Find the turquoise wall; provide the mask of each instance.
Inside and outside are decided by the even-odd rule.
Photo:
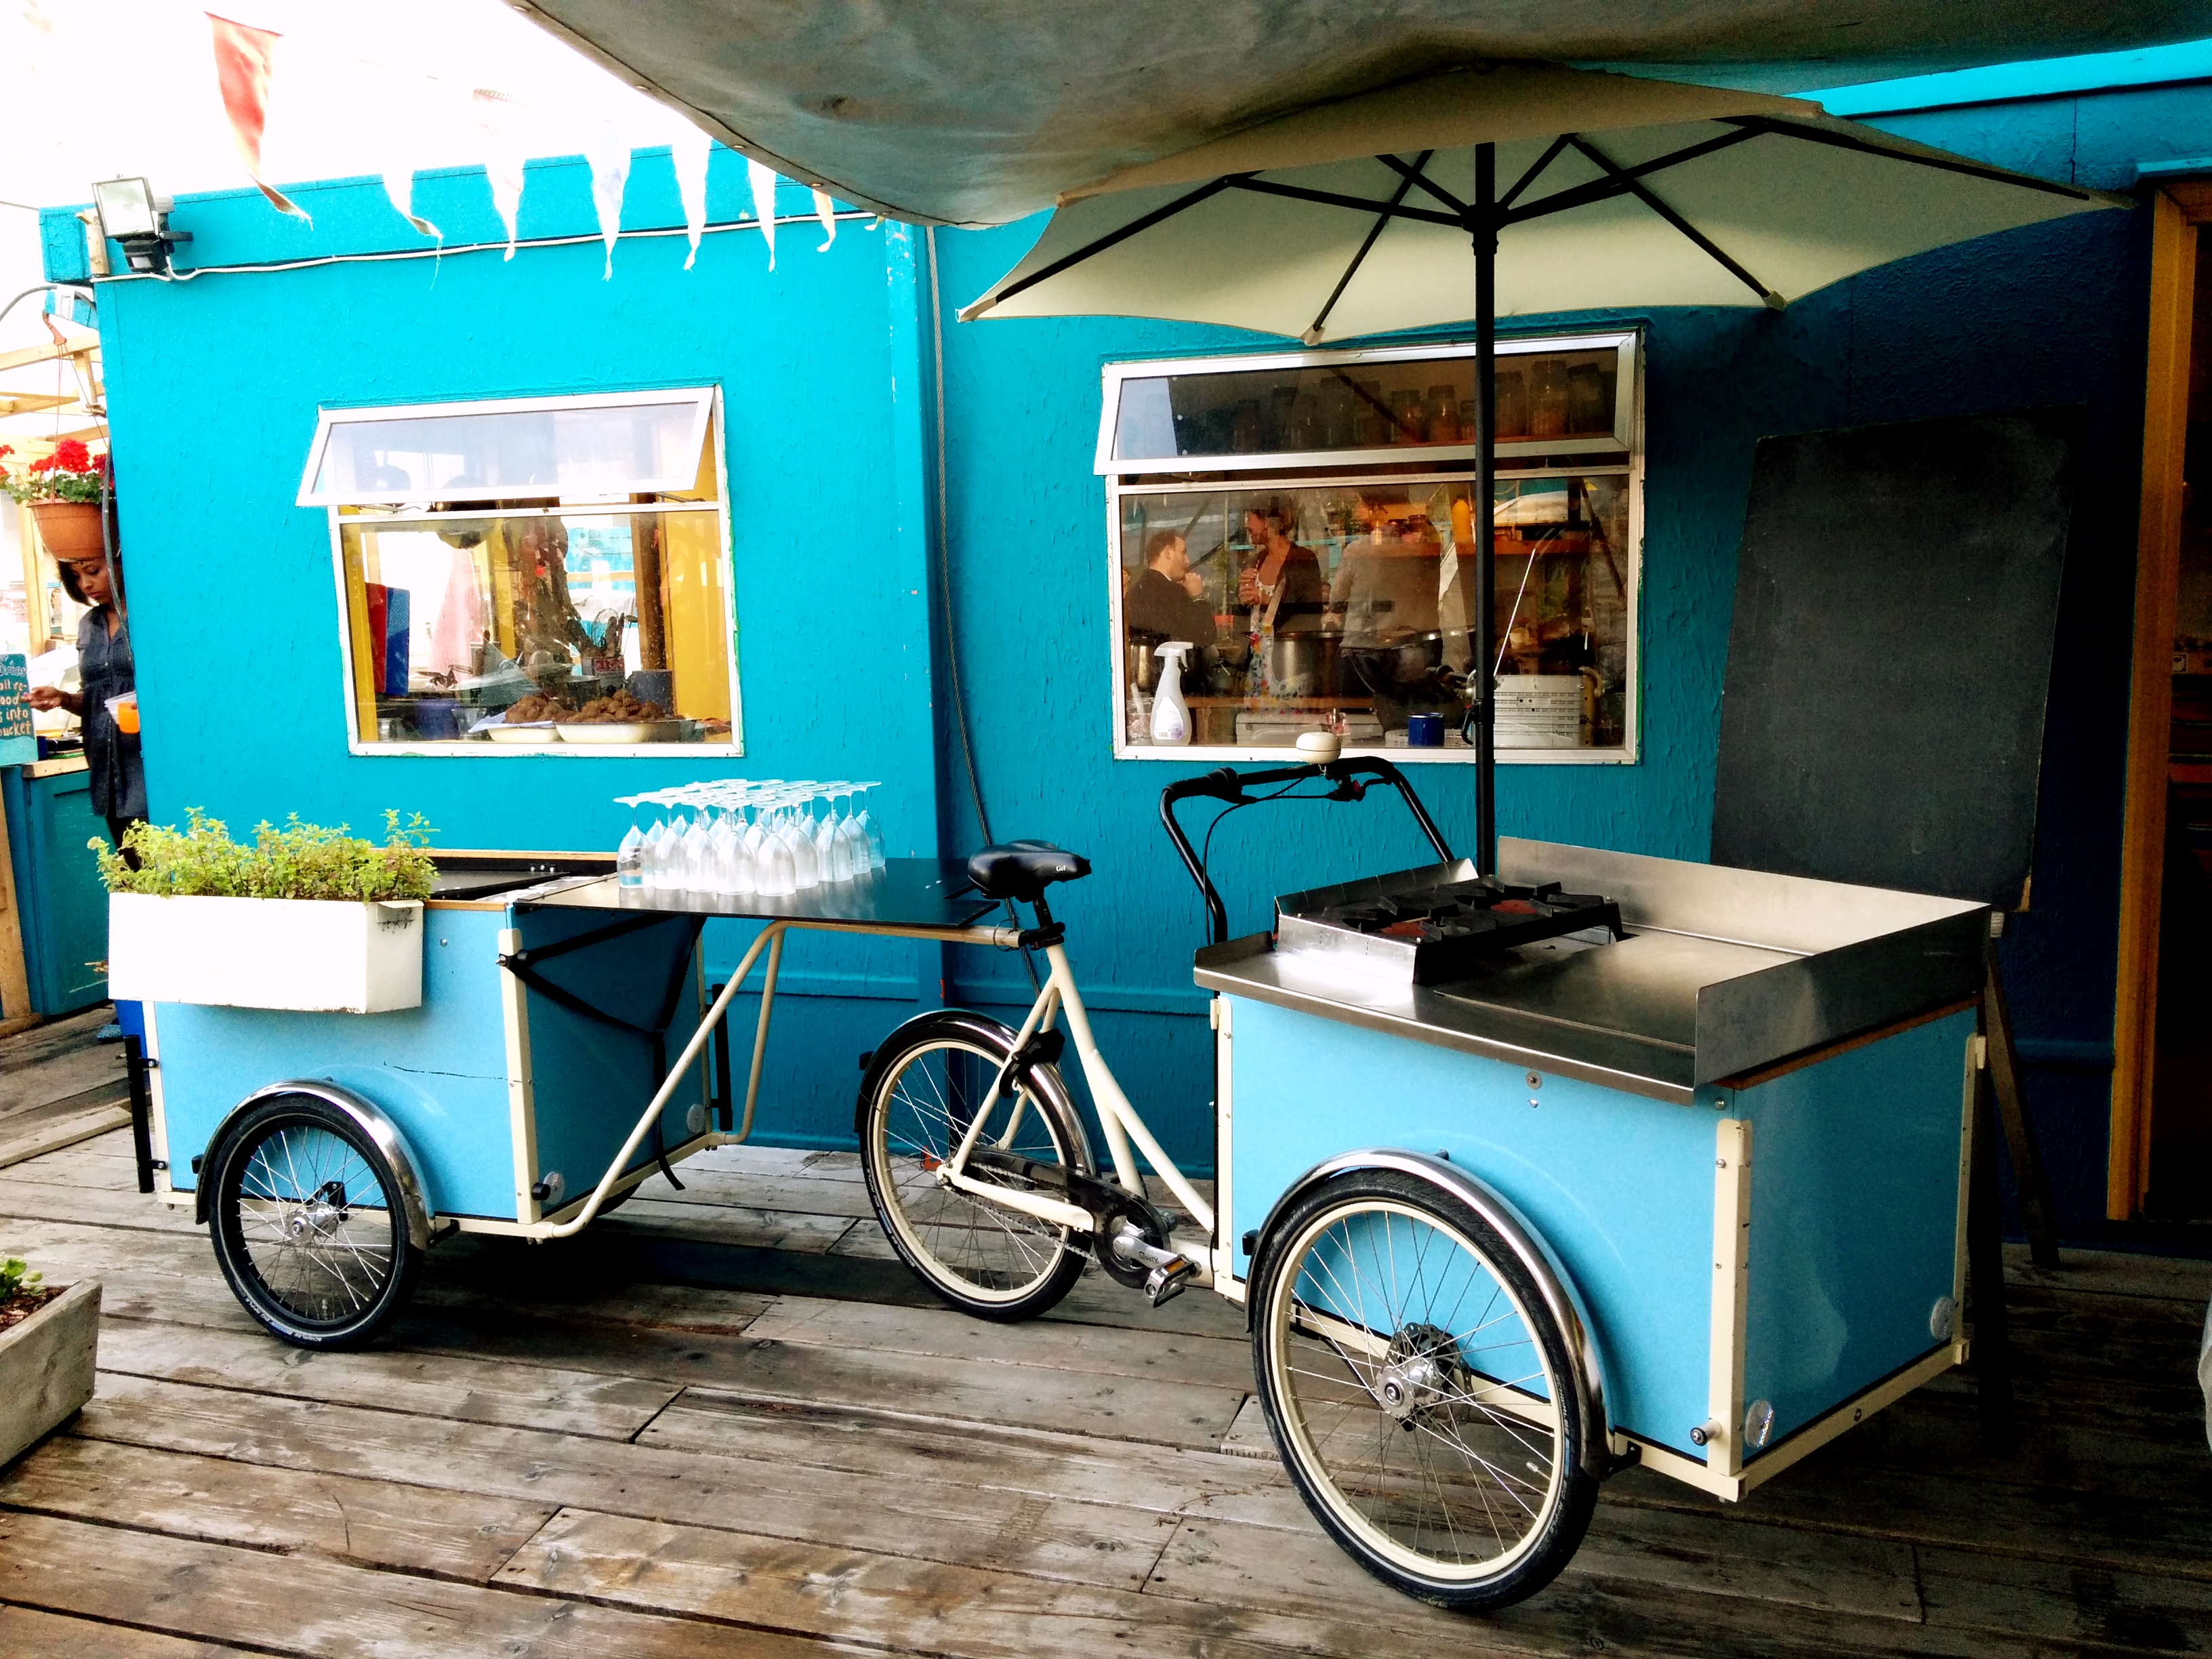
[[[957,324],[952,314],[1014,262],[1042,225],[927,235],[848,221],[826,254],[812,227],[784,226],[774,273],[753,229],[709,234],[687,274],[681,236],[623,241],[606,283],[599,242],[499,252],[100,287],[155,815],[198,805],[240,823],[289,811],[367,824],[387,805],[426,811],[447,844],[611,847],[627,819],[608,798],[707,772],[878,777],[894,852],[966,851],[981,836],[951,717],[931,547],[939,460],[957,656],[991,831],[1049,837],[1089,854],[1097,873],[1057,900],[1109,1053],[1176,1156],[1210,1164],[1208,1036],[1188,965],[1203,915],[1156,823],[1158,791],[1189,764],[1112,760],[1103,483],[1091,472],[1103,362],[1277,344],[1237,331],[1112,319]],[[2113,211],[1905,260],[1774,313],[1677,310],[1550,317],[1541,328],[1633,324],[1649,341],[1641,751],[1634,766],[1504,768],[1500,830],[1683,858],[1705,855],[1736,547],[1756,440],[1769,434],[2058,402],[2089,407],[2088,513],[2072,552],[2051,701],[2033,908],[2003,948],[2062,1210],[2083,1221],[2100,1213],[2148,243],[2147,215]],[[348,757],[325,515],[291,506],[317,407],[709,381],[724,386],[747,757],[738,762]],[[1000,1007],[1028,994],[1012,956],[799,945],[798,988],[771,1063],[772,1139],[823,1144],[849,1133],[854,1054],[938,993]],[[2137,158],[2212,153],[2212,97],[2197,86],[1883,118],[1882,125],[2008,166],[2124,188]],[[1248,811],[1216,842],[1233,921],[1261,926],[1273,892],[1419,857],[1423,843],[1382,799]],[[193,262],[232,264],[422,246],[368,179],[297,191],[314,228],[281,220],[250,191],[180,201]],[[522,237],[590,234],[588,173],[575,161],[533,165]],[[463,170],[421,181],[453,244],[500,237],[483,173]],[[680,225],[669,163],[648,155],[633,171],[625,228]],[[1432,766],[1417,777],[1448,837],[1470,836],[1472,773]],[[708,217],[732,221],[747,206],[736,158],[715,153]],[[73,222],[47,216],[51,274],[82,270]],[[942,350],[943,443],[933,375]]]

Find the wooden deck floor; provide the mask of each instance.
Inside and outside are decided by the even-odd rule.
[[[432,1254],[413,1310],[376,1351],[310,1356],[263,1336],[234,1302],[190,1218],[135,1192],[126,1133],[112,1133],[0,1169],[0,1251],[32,1257],[56,1284],[96,1273],[106,1284],[99,1394],[82,1414],[0,1477],[0,1653],[181,1659],[240,1651],[347,1659],[915,1652],[963,1656],[1636,1654],[1700,1655],[2194,1653],[2212,1650],[2212,1470],[2192,1369],[2212,1266],[2077,1253],[2056,1276],[2014,1265],[2023,1450],[2005,1460],[1979,1453],[1970,1382],[1933,1384],[1733,1507],[1633,1470],[1608,1485],[1588,1544],[1551,1591],[1480,1621],[1437,1613],[1369,1581],[1310,1522],[1273,1461],[1254,1401],[1239,1314],[1205,1291],[1154,1311],[1093,1273],[1048,1321],[1000,1328],[929,1306],[883,1245],[850,1157],[728,1148],[572,1242],[542,1247],[464,1237]]]

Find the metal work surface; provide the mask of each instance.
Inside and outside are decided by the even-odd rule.
[[[1563,939],[1508,950],[1451,983],[1420,986],[1380,963],[1351,934],[1339,951],[1319,928],[1285,928],[1280,950],[1260,935],[1200,951],[1195,979],[1202,986],[1686,1104],[1705,1085],[1976,994],[1988,910],[1980,904],[1506,837],[1499,842],[1499,875],[1515,884],[1560,883],[1572,891],[1616,899],[1630,938],[1606,945]],[[1441,865],[1285,896],[1284,908],[1309,911],[1462,878],[1471,867]]]
[[[966,930],[1001,907],[972,890],[963,861],[894,858],[874,875],[786,896],[736,895],[669,889],[622,890],[613,875],[547,884],[543,890],[514,898],[515,909],[565,908],[665,914],[883,929]]]

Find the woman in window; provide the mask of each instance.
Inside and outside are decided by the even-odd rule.
[[[121,851],[129,824],[145,820],[147,810],[135,693],[135,666],[123,605],[111,572],[119,572],[119,551],[113,564],[106,558],[57,562],[61,586],[73,600],[90,607],[80,623],[78,639],[80,690],[68,693],[52,687],[32,688],[27,701],[37,709],[64,708],[81,719],[93,809],[106,817],[114,845]],[[131,697],[120,722],[111,703],[126,696]]]

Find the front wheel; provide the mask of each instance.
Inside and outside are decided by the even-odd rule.
[[[211,1230],[217,1261],[240,1303],[273,1334],[299,1346],[332,1350],[365,1344],[387,1324],[408,1299],[422,1255],[411,1241],[398,1181],[381,1152],[348,1115],[312,1096],[282,1096],[258,1104],[231,1129],[208,1163],[203,1178],[212,1182]]]
[[[1542,1589],[1575,1553],[1590,1521],[1598,1482],[1585,1469],[1568,1342],[1518,1258],[1487,1223],[1457,1199],[1415,1177],[1384,1170],[1340,1175],[1298,1201],[1264,1240],[1251,1291],[1256,1384],[1279,1450],[1308,1507],[1337,1542],[1378,1578],[1424,1601],[1468,1610],[1507,1606]]]
[[[940,1182],[938,1176],[981,1112],[987,1116],[967,1171],[979,1182],[1066,1199],[1053,1171],[1089,1172],[1088,1153],[1076,1113],[1054,1067],[1034,1066],[1021,1083],[993,1095],[994,1082],[1014,1046],[1015,1034],[1000,1023],[972,1013],[948,1011],[921,1017],[899,1028],[873,1055],[862,1086],[857,1123],[866,1183],[878,1217],[896,1253],[945,1301],[970,1314],[1000,1322],[1034,1317],[1059,1303],[1081,1274],[1085,1257],[1066,1229]]]

